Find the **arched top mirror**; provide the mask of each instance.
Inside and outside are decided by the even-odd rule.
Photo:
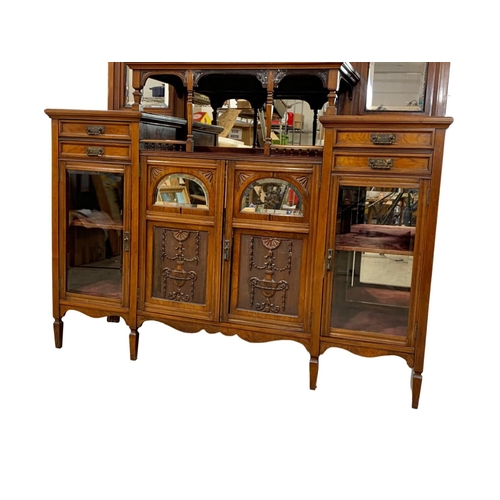
[[[161,179],[156,188],[153,202],[154,206],[178,207],[195,208],[206,210],[209,208],[209,202],[208,191],[201,180],[191,175],[182,173],[174,173],[166,176]]]
[[[291,216],[299,217],[303,216],[303,203],[302,196],[296,187],[288,181],[277,178],[263,178],[255,181],[248,185],[243,194],[241,199],[240,212],[246,212],[265,214]]]

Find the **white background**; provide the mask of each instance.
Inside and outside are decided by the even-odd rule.
[[[499,186],[498,133],[497,65],[488,51],[498,43],[491,17],[476,1],[474,11],[448,10],[438,2],[420,3],[418,10],[401,8],[403,2],[385,3],[386,15],[344,2],[317,13],[290,8],[275,13],[280,4],[236,8],[233,2],[214,11],[208,3],[201,10],[186,4],[177,14],[159,4],[118,4],[112,8],[90,1],[72,10],[53,9],[48,3],[5,8],[0,82],[1,142],[1,211],[2,321],[0,337],[0,498],[7,500],[49,498],[53,500],[94,499],[348,499],[499,498],[499,378],[497,366],[499,343],[498,192]],[[152,321],[142,327],[138,361],[128,361],[128,327],[70,312],[65,318],[64,348],[54,349],[51,311],[50,120],[44,113],[45,108],[107,109],[107,60],[237,61],[280,60],[451,60],[448,115],[454,117],[446,142],[423,386],[419,410],[411,410],[410,368],[398,357],[362,358],[341,350],[329,350],[321,357],[317,391],[308,390],[308,354],[303,346],[289,341],[255,344],[217,334],[184,334]]]

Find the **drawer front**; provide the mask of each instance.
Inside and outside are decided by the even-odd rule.
[[[386,146],[397,148],[431,148],[434,144],[434,130],[410,131],[393,131],[389,130],[385,131],[375,130],[344,130],[340,129],[336,131],[335,147],[377,147]]]
[[[389,152],[383,154],[368,153],[358,154],[335,154],[333,161],[333,170],[338,171],[357,171],[376,172],[381,173],[385,172],[408,173],[429,173],[431,169],[431,155],[417,155],[409,156],[393,154]]]
[[[87,122],[81,122],[65,121],[61,120],[59,134],[60,137],[73,137],[99,139],[130,139],[130,125],[125,123],[109,123]]]
[[[61,157],[69,157],[83,159],[124,160],[130,160],[131,156],[131,148],[130,144],[105,144],[97,142],[95,143],[72,143],[60,142],[60,150],[59,152]]]

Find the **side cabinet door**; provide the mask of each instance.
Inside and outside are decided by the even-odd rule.
[[[316,212],[317,175],[316,166],[309,164],[296,165],[289,163],[277,164],[236,162],[229,165],[228,182],[227,221],[225,231],[226,246],[232,249],[225,271],[225,279],[230,285],[226,295],[227,305],[227,321],[242,325],[249,325],[274,331],[283,330],[304,333],[310,331],[310,297],[312,261],[311,216]]]
[[[142,220],[146,220],[145,232],[142,236],[142,255],[147,256],[138,263],[145,268],[139,275],[145,277],[142,283],[142,306],[146,311],[176,318],[218,320],[220,306],[221,236],[223,201],[223,172],[216,161],[185,159],[151,159],[145,158],[142,165],[143,178],[142,185],[143,213]]]
[[[334,339],[350,340],[355,339],[383,345],[401,345],[401,350],[414,344],[415,314],[420,284],[418,269],[425,244],[426,181],[407,179],[340,176],[336,178],[332,186],[332,212],[337,213],[330,224],[328,245],[330,260],[323,296],[330,309],[324,316],[323,335]]]
[[[102,163],[98,165],[75,161],[68,162],[62,161],[60,165],[60,191],[61,209],[59,215],[60,241],[64,242],[65,254],[60,261],[60,298],[90,304],[126,307],[129,301],[130,257],[129,237],[130,231],[130,166]]]

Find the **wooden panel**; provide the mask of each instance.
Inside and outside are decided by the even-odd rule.
[[[97,142],[88,142],[74,143],[60,142],[59,146],[61,157],[68,157],[82,159],[101,160],[123,160],[131,158],[131,146],[128,144],[105,144]]]
[[[293,317],[297,318],[303,313],[300,302],[304,278],[305,241],[298,236],[288,237],[274,235],[266,236],[254,234],[241,234],[236,245],[237,253],[235,257],[238,261],[237,268],[233,282],[233,312],[242,313],[247,312],[251,317],[259,316],[259,322],[267,317],[270,321],[277,320],[277,316],[287,317],[287,322]]]
[[[130,130],[130,125],[126,123],[100,122],[78,122],[61,120],[59,133],[60,137],[72,137],[98,139],[98,138],[109,139],[129,139],[131,135]]]
[[[208,244],[208,231],[183,230],[164,227],[154,227],[153,242],[153,260],[152,297],[170,301],[205,305],[206,300],[206,275]]]
[[[393,172],[398,173],[426,173],[430,172],[431,166],[430,155],[421,155],[407,156],[393,153],[389,151],[381,154],[380,153],[338,154],[334,154],[333,167],[333,171],[369,171],[375,173]]]
[[[399,131],[389,129],[383,130],[379,129],[357,130],[346,130],[340,129],[336,131],[335,140],[334,145],[338,147],[375,147],[388,146],[392,148],[429,148],[433,146],[434,142],[434,130],[410,131]]]

